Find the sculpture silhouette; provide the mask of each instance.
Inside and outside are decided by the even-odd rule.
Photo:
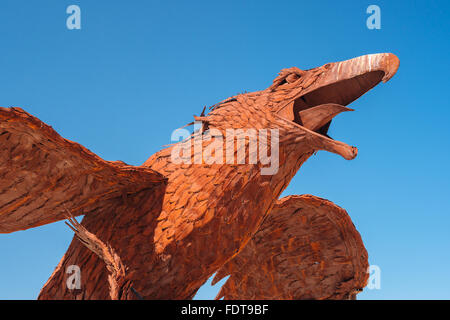
[[[68,211],[74,216],[85,215],[80,225],[70,217],[76,235],[62,259],[39,294],[39,299],[190,299],[210,276],[220,269],[217,277],[232,274],[220,294],[226,298],[333,299],[352,298],[366,283],[367,254],[360,238],[346,212],[326,200],[306,196],[277,200],[304,162],[319,149],[336,153],[349,160],[357,156],[356,148],[330,138],[327,133],[332,118],[342,111],[351,111],[346,106],[382,81],[387,82],[398,70],[399,60],[394,54],[384,53],[363,56],[303,71],[297,68],[283,69],[270,87],[261,91],[236,95],[213,106],[209,113],[196,118],[203,126],[186,140],[159,151],[138,167],[103,160],[80,145],[60,137],[53,129],[19,108],[0,108],[0,233],[7,233],[31,228],[65,219]],[[278,130],[279,141],[273,136],[268,137],[268,142],[277,141],[278,169],[271,174],[261,173],[267,163],[229,163],[214,147],[213,131],[227,139],[227,129]],[[77,264],[81,270],[82,286],[80,290],[68,290],[66,268]],[[212,150],[216,159],[223,157],[222,163],[198,163],[197,140],[202,150]],[[243,149],[247,159],[257,151],[250,149],[250,138],[245,138],[241,146],[233,144],[232,156],[236,157]],[[182,145],[187,146],[192,153],[184,163],[173,162],[173,152]],[[261,269],[251,275],[247,273],[257,269],[257,263],[261,263]],[[252,254],[265,256],[252,260]],[[270,259],[280,253],[284,258]],[[284,212],[285,202],[290,205]]]

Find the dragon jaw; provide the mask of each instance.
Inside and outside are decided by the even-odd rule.
[[[359,98],[382,81],[386,82],[394,76],[399,66],[399,59],[393,53],[381,53],[361,56],[349,60],[326,64],[320,67],[304,71],[296,68],[283,69],[275,80],[272,86],[266,89],[273,94],[279,91],[288,97],[271,108],[279,116],[293,122],[304,129],[320,135],[324,144],[329,144],[336,150],[329,150],[339,154],[348,159],[353,159],[357,153],[356,148],[334,140],[326,134],[334,116],[345,111],[354,111],[346,106]]]

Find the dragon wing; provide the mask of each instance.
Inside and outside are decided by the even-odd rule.
[[[327,200],[309,195],[285,197],[278,201],[255,235],[236,257],[225,264],[216,274],[212,284],[229,275],[230,276],[215,299],[236,299],[354,299],[357,293],[365,286],[368,279],[368,256],[360,236],[345,210]]]
[[[144,208],[150,206],[148,202],[156,200],[151,196],[156,188],[165,187],[166,179],[160,174],[150,168],[129,166],[122,162],[105,161],[82,146],[61,137],[49,126],[19,108],[0,108],[0,233],[8,233],[35,227],[64,219],[68,209],[75,216],[92,213],[98,214],[103,212],[116,211],[120,207],[125,213],[130,206]]]

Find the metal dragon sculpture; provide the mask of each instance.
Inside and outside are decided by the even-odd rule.
[[[203,112],[196,120],[202,122],[202,127],[185,140],[157,152],[140,166],[131,166],[119,161],[105,161],[82,146],[59,136],[52,128],[19,108],[0,108],[0,233],[10,233],[66,219],[76,234],[67,251],[39,294],[40,299],[190,299],[208,278],[217,272],[214,282],[230,274],[218,297],[229,299],[351,299],[366,285],[368,260],[362,240],[345,211],[329,201],[309,195],[279,198],[303,163],[318,150],[333,152],[349,160],[357,156],[357,148],[332,139],[326,134],[331,122],[338,113],[351,110],[346,106],[381,82],[387,82],[399,68],[399,58],[389,53],[367,55],[306,70],[295,68],[283,69],[267,89],[233,96],[215,105],[206,116]],[[171,160],[174,149],[182,145],[190,147],[198,137],[207,136],[214,130],[225,137],[229,129],[278,129],[278,168],[271,174],[262,174],[265,165],[260,161],[253,163],[210,163],[191,161],[179,163]],[[66,268],[77,264],[81,270],[82,287],[77,290],[68,290]],[[202,149],[210,149],[214,139],[199,139]],[[243,145],[246,156],[251,156],[248,138]],[[84,215],[81,225],[71,216]],[[233,156],[241,151],[235,145],[232,150]],[[190,159],[198,156],[194,147]]]

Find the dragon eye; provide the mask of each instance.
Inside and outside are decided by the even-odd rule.
[[[300,77],[300,75],[293,73],[289,75],[286,78],[286,82],[288,83],[292,83],[299,79]]]

